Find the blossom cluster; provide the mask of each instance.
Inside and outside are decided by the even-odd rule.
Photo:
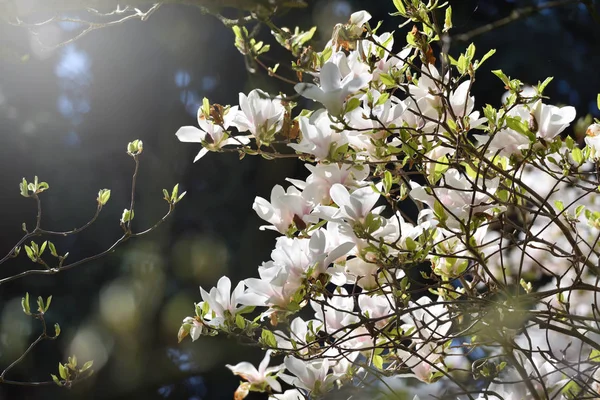
[[[258,275],[239,282],[233,290],[229,277],[222,277],[214,288],[202,291],[195,315],[184,320],[179,336],[197,340],[200,336],[227,333],[251,339],[267,351],[258,369],[248,362],[226,366],[243,379],[235,398],[243,398],[250,391],[266,392],[274,399],[317,399],[349,386],[421,396],[431,395],[458,398],[526,398],[564,398],[598,392],[600,376],[596,305],[599,274],[600,202],[596,167],[600,153],[600,124],[589,126],[584,147],[566,134],[575,117],[575,108],[550,105],[542,94],[548,80],[526,91],[522,83],[494,70],[509,91],[501,106],[478,109],[471,93],[475,74],[492,52],[477,60],[473,44],[457,59],[441,54],[445,61],[438,67],[429,44],[440,37],[424,20],[422,32],[415,27],[400,51],[394,34],[371,28],[367,11],[359,11],[340,27],[321,52],[313,52],[302,71],[311,81],[297,83],[293,90],[317,109],[294,112],[295,102],[257,89],[239,96],[239,105],[222,107],[205,101],[198,113],[198,127],[182,127],[176,134],[181,141],[202,143],[196,161],[209,152],[229,151],[272,158],[295,153],[311,174],[304,180],[288,179],[288,186],[275,185],[268,199],[257,197],[252,207],[265,224],[262,228],[280,233],[269,260],[258,267]],[[267,366],[275,355],[284,361],[275,367]],[[402,1],[395,2],[401,15],[408,15]]]

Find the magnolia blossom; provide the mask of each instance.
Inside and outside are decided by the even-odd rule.
[[[285,109],[279,100],[275,99],[270,99],[269,95],[258,89],[254,89],[247,96],[241,92],[239,96],[240,110],[232,122],[233,126],[237,127],[240,132],[249,131],[258,140],[266,142],[270,141],[276,132],[280,130],[282,125]]]
[[[302,140],[296,144],[292,143],[288,145],[299,152],[314,155],[319,160],[323,160],[327,159],[331,151],[344,144],[344,138],[341,133],[331,128],[331,121],[325,110],[321,109],[313,113],[310,118],[304,117],[299,117],[299,123],[302,134]]]
[[[296,92],[305,97],[321,103],[326,107],[328,112],[335,116],[339,116],[343,110],[343,105],[347,97],[366,86],[370,78],[369,74],[361,74],[357,76],[350,74],[343,77],[338,66],[334,62],[328,61],[322,67],[319,75],[320,81],[320,86],[309,83],[297,83],[294,88]]]
[[[600,124],[595,123],[591,125],[587,128],[586,133],[585,141],[586,145],[590,147],[592,150],[593,157],[598,158],[600,157]]]
[[[302,229],[302,224],[308,224],[314,219],[309,216],[312,210],[311,205],[299,190],[294,187],[288,188],[287,192],[279,185],[275,185],[271,192],[271,202],[269,203],[266,199],[257,196],[254,202],[253,207],[259,217],[273,225],[261,226],[260,230],[269,229],[277,230],[281,233],[286,233],[293,222],[298,228]]]
[[[330,365],[329,364],[328,360],[315,361],[311,362],[306,362],[293,357],[289,356],[284,359],[285,368],[294,375],[280,374],[281,379],[290,384],[298,388],[318,393],[316,389],[320,389],[326,392],[328,387],[333,383],[333,376],[328,375]]]
[[[213,287],[210,292],[206,292],[202,287],[200,289],[202,298],[204,302],[208,303],[210,310],[204,317],[208,324],[212,326],[218,326],[222,325],[227,316],[225,312],[229,312],[232,316],[245,307],[238,307],[239,299],[244,294],[244,282],[239,282],[235,289],[231,292],[231,282],[229,278],[224,276],[225,277],[220,278],[217,284],[217,287]]]
[[[331,333],[339,332],[340,331],[347,326],[358,321],[358,317],[352,313],[354,306],[354,300],[350,297],[344,288],[338,288],[330,299],[326,299],[320,296],[319,300],[326,301],[326,304],[321,304],[315,301],[311,301],[311,305],[315,313],[315,318],[323,322],[323,327],[326,332]]]
[[[268,367],[272,351],[268,350],[266,353],[264,358],[259,365],[258,369],[248,362],[241,362],[233,366],[228,364],[225,366],[228,368],[236,375],[241,377],[253,386],[260,387],[269,386],[274,390],[280,392],[282,387],[275,377],[278,373],[284,369],[283,365],[272,367]]]
[[[551,140],[561,133],[574,119],[576,115],[576,111],[574,107],[568,106],[560,108],[552,105],[545,105],[539,99],[531,108],[532,123],[529,125],[534,125],[532,131],[536,132],[537,137],[547,140]]]
[[[203,147],[193,161],[197,161],[210,151],[217,151],[227,145],[241,145],[249,143],[249,138],[242,136],[230,137],[226,129],[233,124],[233,120],[238,116],[238,107],[234,106],[223,114],[223,121],[222,125],[218,125],[206,119],[201,108],[198,111],[198,122],[200,129],[192,126],[185,126],[178,129],[176,135],[180,141],[185,142],[202,143]]]
[[[332,207],[322,206],[318,207],[315,215],[331,221],[350,221],[354,223],[363,223],[368,214],[372,213],[377,214],[382,210],[380,208],[372,209],[380,197],[370,186],[357,189],[350,193],[347,188],[340,184],[334,184],[330,190],[330,195],[333,201],[338,205],[338,209]]]
[[[290,110],[296,103],[273,99],[257,89],[240,96],[240,105],[226,110],[218,125],[199,117],[199,128],[183,127],[177,134],[180,140],[202,142],[202,155],[238,141],[241,153],[280,156],[281,145],[287,144],[305,164],[310,175],[304,179],[288,179],[292,187],[273,186],[269,200],[257,196],[252,207],[268,225],[262,227],[280,232],[268,261],[262,263],[255,275],[239,283],[233,291],[229,279],[223,277],[209,293],[201,288],[202,302],[196,305],[196,316],[185,318],[178,337],[191,336],[192,340],[221,331],[275,350],[286,359],[281,367],[269,367],[270,350],[257,368],[246,362],[227,366],[244,380],[235,395],[240,399],[251,391],[267,392],[272,400],[323,399],[336,388],[335,396],[345,396],[342,385],[369,386],[389,376],[416,378],[401,385],[407,398],[475,398],[480,391],[510,399],[594,396],[600,374],[593,344],[600,339],[595,327],[599,262],[600,199],[594,161],[600,157],[600,123],[589,126],[583,150],[571,139],[561,141],[560,136],[575,118],[575,108],[543,104],[538,93],[526,88],[503,107],[486,106],[483,119],[471,91],[477,67],[463,73],[461,65],[475,48],[471,47],[458,60],[438,70],[415,28],[410,34],[419,46],[396,43],[392,32],[373,32],[366,24],[371,15],[357,11],[322,51],[304,51],[296,67],[316,82],[296,84],[296,92],[323,105],[318,111]],[[294,388],[279,395],[279,378]],[[230,137],[232,125],[249,136]],[[422,11],[414,13],[405,6],[412,19],[422,18]],[[291,43],[308,33],[291,33]],[[481,373],[486,379],[469,379]]]
[[[369,175],[369,165],[356,165],[322,164],[313,165],[307,164],[305,166],[311,173],[305,182],[297,179],[286,179],[303,191],[303,195],[311,201],[315,205],[319,204],[327,205],[331,203],[330,190],[333,185],[337,183],[344,185],[346,187],[359,187],[365,185],[364,179]]]
[[[470,218],[474,217],[477,213],[490,213],[491,209],[495,207],[493,200],[486,192],[494,194],[499,184],[499,178],[490,179],[485,181],[485,191],[473,185],[468,178],[462,177],[458,170],[454,169],[448,169],[444,175],[446,186],[433,189],[435,196],[426,192],[424,187],[415,182],[410,182],[412,188],[410,195],[416,200],[425,203],[434,210],[435,205],[435,201],[439,201],[447,211],[443,212],[448,214],[446,224],[451,228],[455,229],[460,226],[458,221],[465,221]],[[478,184],[484,186],[481,182],[484,178],[480,177]]]

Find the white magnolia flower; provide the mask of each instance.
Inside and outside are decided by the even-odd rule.
[[[275,377],[278,373],[284,369],[283,365],[272,367],[268,367],[272,351],[268,350],[266,353],[264,358],[259,365],[258,369],[248,362],[241,362],[235,365],[226,365],[234,374],[241,377],[252,385],[261,388],[267,385],[271,387],[274,390],[280,392],[282,387]]]
[[[372,209],[381,196],[369,186],[357,189],[350,194],[347,188],[340,184],[336,184],[331,187],[330,194],[333,201],[338,205],[339,209],[335,210],[331,218],[334,219],[342,219],[354,222],[364,222],[367,215],[372,212],[377,213],[381,210],[379,207],[374,210]],[[321,210],[327,210],[327,207],[322,207]]]
[[[410,194],[413,199],[425,203],[433,210],[435,202],[439,201],[445,209],[445,214],[448,214],[446,223],[449,228],[458,228],[460,225],[458,221],[465,221],[479,213],[488,213],[495,205],[493,200],[487,193],[494,194],[499,184],[499,177],[485,181],[485,185],[481,185],[482,178],[478,178],[478,184],[484,187],[485,189],[478,187],[474,188],[470,180],[462,176],[458,170],[454,169],[450,169],[445,172],[444,176],[445,186],[434,188],[435,196],[431,195],[422,186],[415,182],[411,181],[411,190]]]
[[[539,99],[531,108],[531,115],[535,120],[535,124],[537,124],[537,130],[536,136],[547,140],[551,140],[562,132],[574,119],[576,115],[576,111],[574,107],[570,106],[560,108],[552,105],[545,105]],[[536,130],[532,129],[535,133]]]
[[[314,155],[317,160],[322,160],[327,159],[333,147],[339,147],[345,143],[345,137],[339,132],[331,129],[332,122],[323,108],[313,113],[310,117],[300,117],[299,122],[300,130],[302,134],[302,139],[298,144],[292,143],[287,145],[299,152]]]
[[[353,314],[354,304],[354,300],[348,294],[344,288],[338,288],[330,299],[319,298],[322,300],[326,300],[326,304],[321,304],[311,300],[311,305],[315,313],[315,318],[323,322],[324,329],[329,333],[338,332],[336,333],[341,334],[341,330],[347,326],[358,321],[358,316]]]
[[[299,290],[302,285],[302,277],[297,275],[291,275],[284,266],[277,265],[272,261],[268,261],[258,268],[260,278],[251,278],[244,280],[248,289],[243,296],[239,299],[240,303],[247,305],[272,307],[273,306],[284,308],[289,305],[295,294]],[[275,310],[270,310],[270,312],[266,312],[263,317],[270,315]]]
[[[275,99],[270,99],[268,94],[258,89],[254,89],[247,96],[241,92],[239,95],[240,110],[237,114],[236,118],[232,121],[232,125],[238,128],[239,132],[249,131],[258,141],[265,142],[269,142],[277,131],[281,129],[284,117],[285,109],[279,100]]]
[[[205,328],[203,324],[195,318],[191,317],[186,317],[183,321],[184,326],[185,325],[190,325],[189,332],[189,334],[192,340],[193,341],[197,340],[202,334]]]
[[[304,355],[308,354],[309,350],[308,344],[312,341],[306,338],[312,336],[313,341],[316,333],[322,329],[322,322],[315,320],[304,321],[301,317],[296,317],[290,324],[289,331],[289,335],[281,331],[276,331],[274,332],[278,347],[284,349],[295,350],[300,354]],[[292,343],[292,340],[295,344],[295,347]]]
[[[589,126],[586,131],[585,143],[592,149],[592,157],[596,158],[600,158],[600,124],[595,123]]]
[[[276,230],[284,234],[288,231],[292,222],[297,224],[301,221],[305,224],[315,220],[310,215],[312,208],[311,204],[305,198],[301,192],[295,187],[289,187],[286,193],[281,185],[275,185],[271,191],[270,204],[266,199],[257,196],[254,201],[253,208],[260,218],[272,224],[260,227],[261,230],[268,229]]]
[[[336,183],[344,185],[346,187],[353,187],[357,188],[365,185],[364,179],[369,175],[369,165],[364,166],[348,164],[324,164],[320,163],[316,165],[305,164],[305,166],[311,173],[305,182],[297,179],[286,179],[302,190],[304,195],[315,205],[320,204],[326,205],[331,203],[330,192],[331,187]]]
[[[364,24],[368,22],[372,17],[370,13],[364,10],[360,10],[351,14],[349,21],[349,25],[353,25],[353,29],[352,33],[356,36],[358,36],[362,33]]]
[[[207,323],[212,326],[220,326],[226,317],[225,311],[227,311],[233,315],[245,307],[236,307],[240,303],[239,299],[244,293],[244,282],[239,282],[235,289],[231,292],[231,282],[229,278],[225,276],[220,278],[217,284],[217,287],[213,287],[210,292],[206,292],[202,287],[200,289],[202,298],[204,302],[208,303],[210,310],[205,316],[203,316]]]
[[[329,374],[330,365],[327,359],[316,361],[303,361],[291,356],[287,356],[284,361],[285,366],[289,372],[293,374],[294,376],[283,374],[280,376],[282,380],[298,388],[314,392],[317,387],[324,392],[333,384],[333,376]]]
[[[193,161],[197,161],[210,151],[217,151],[227,145],[241,145],[249,143],[249,139],[244,136],[229,137],[229,134],[225,131],[229,126],[233,125],[233,121],[238,114],[238,106],[230,108],[223,116],[223,122],[222,126],[206,120],[200,108],[198,111],[198,122],[200,129],[192,126],[182,126],[175,134],[181,142],[202,143],[203,147]]]
[[[305,97],[321,103],[325,106],[330,114],[338,116],[343,112],[343,105],[347,97],[355,93],[366,86],[371,78],[370,74],[365,73],[355,76],[352,73],[342,77],[339,66],[332,61],[328,61],[322,67],[319,75],[320,81],[320,86],[310,83],[297,83],[294,88],[296,92]]]

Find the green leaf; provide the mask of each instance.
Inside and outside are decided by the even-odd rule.
[[[80,371],[83,372],[87,370],[93,366],[93,360],[91,360],[84,363],[84,364]]]
[[[121,220],[122,225],[123,224],[128,222],[134,219],[134,211],[132,210],[124,209]]]
[[[48,245],[51,255],[55,257],[58,257],[58,254],[56,250],[55,246],[52,242],[48,241]]]
[[[373,356],[372,364],[378,369],[381,370],[383,369],[383,360],[382,356],[378,355],[374,355],[376,356]]]
[[[63,364],[59,362],[58,366],[59,370],[59,374],[62,379],[66,380],[68,375],[68,373],[67,369]]]
[[[445,20],[444,25],[443,32],[447,32],[451,29],[453,25],[452,22],[452,7],[450,6],[449,5],[445,12]]]
[[[179,184],[176,184],[173,189],[172,191],[171,198],[171,202],[173,202],[177,199],[178,195],[179,188]]]
[[[597,107],[600,111],[600,92],[597,96]]]
[[[44,301],[42,297],[40,296],[38,296],[37,303],[38,307],[38,311],[41,313],[43,313],[45,309]]]
[[[547,86],[553,79],[553,77],[548,77],[542,82],[538,84],[537,89],[538,94],[540,94],[541,95]]]
[[[406,9],[403,3],[403,0],[393,0],[393,3],[396,8],[400,14],[404,16],[406,13]]]
[[[30,308],[29,295],[27,291],[25,297],[23,297],[21,303],[23,310],[23,312],[27,315],[31,315]]]
[[[379,77],[381,82],[388,87],[393,87],[397,86],[397,84],[395,80],[392,76],[388,74],[382,73]]]
[[[55,337],[58,337],[60,335],[61,331],[60,325],[57,323],[56,322],[54,326],[55,332]]]
[[[346,103],[345,112],[346,113],[348,113],[352,111],[360,106],[360,101],[358,98],[354,97],[353,97]]]
[[[33,249],[30,246],[26,245],[25,244],[25,248],[27,256],[29,257],[31,261],[36,262],[37,259],[35,254],[34,253]]]
[[[103,189],[99,191],[97,199],[98,203],[102,206],[106,205],[106,204],[110,198],[111,194],[111,190],[107,189]]]
[[[239,329],[244,329],[245,327],[245,320],[241,315],[237,314],[235,317],[235,321],[236,325]]]
[[[584,160],[584,156],[583,153],[579,147],[576,147],[572,150],[571,155],[573,159],[577,164],[577,165],[581,165],[582,164]]]
[[[47,312],[48,308],[49,309],[52,299],[52,295],[51,295],[47,298],[44,310],[44,312]]]
[[[558,200],[557,199],[554,203],[555,208],[560,212],[562,212],[564,209],[564,205],[562,201]]]
[[[393,184],[393,178],[391,172],[386,170],[384,174],[383,180],[384,184],[384,192],[385,194],[389,193]]]
[[[62,384],[58,377],[56,375],[52,374],[51,375],[52,379],[58,386],[62,386]]]
[[[28,190],[28,183],[26,179],[24,178],[23,177],[22,181],[19,186],[20,188],[20,192],[23,197],[29,197]]]
[[[584,205],[580,205],[576,207],[575,212],[575,217],[578,218],[581,214],[585,208],[585,206]]]
[[[476,69],[480,67],[485,61],[496,53],[496,49],[491,49],[483,56],[481,60],[477,61],[475,67],[474,65],[474,69]]]
[[[275,348],[277,347],[277,343],[274,334],[270,331],[266,329],[262,329],[261,336],[263,344],[271,348]]]
[[[502,70],[492,70],[491,72],[499,78],[500,78],[505,85],[508,86],[510,81],[508,77],[504,74]]]
[[[38,255],[41,257],[41,256],[44,252],[47,246],[48,242],[46,240],[41,246],[40,250],[39,251]]]

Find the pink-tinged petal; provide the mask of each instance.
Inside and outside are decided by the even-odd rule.
[[[260,375],[256,369],[251,363],[247,362],[241,362],[233,366],[228,364],[225,366],[230,369],[235,375],[238,375],[250,382],[255,382],[260,380]]]
[[[206,137],[206,133],[195,127],[191,126],[184,126],[179,129],[176,133],[177,138],[182,142],[188,142],[199,143]]]
[[[194,163],[200,159],[210,151],[206,148],[202,148],[193,161]]]

